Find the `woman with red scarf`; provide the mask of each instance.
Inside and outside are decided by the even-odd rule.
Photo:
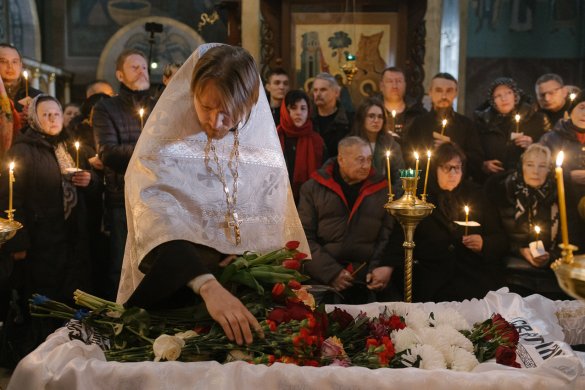
[[[295,201],[298,202],[299,192],[301,185],[309,179],[312,172],[321,167],[324,160],[324,142],[320,135],[314,131],[312,122],[310,118],[310,112],[309,97],[305,92],[298,90],[293,90],[288,92],[281,105],[280,112],[280,124],[277,129],[281,145],[288,170],[291,185]]]

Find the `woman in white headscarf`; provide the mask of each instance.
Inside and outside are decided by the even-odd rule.
[[[305,236],[294,205],[286,168],[270,111],[253,58],[242,48],[207,43],[199,47],[175,75],[159,100],[144,129],[127,169],[125,194],[128,223],[128,236],[118,296],[118,301],[130,306],[153,307],[167,306],[194,292],[201,296],[211,316],[222,326],[228,337],[239,344],[252,341],[252,329],[261,332],[257,321],[241,302],[222,287],[212,275],[220,262],[228,262],[230,257],[248,250],[263,252],[281,247],[289,240],[301,241],[300,250],[309,253]]]

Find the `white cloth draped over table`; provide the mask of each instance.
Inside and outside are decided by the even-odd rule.
[[[571,353],[549,358],[536,368],[515,369],[490,362],[482,363],[471,373],[446,370],[398,369],[383,369],[371,370],[360,367],[300,367],[292,365],[276,364],[270,367],[239,362],[224,364],[213,362],[162,362],[122,363],[106,362],[101,349],[95,345],[87,345],[78,340],[70,341],[67,328],[61,328],[36,350],[20,362],[13,375],[8,389],[121,389],[180,389],[184,388],[207,389],[395,389],[531,389],[584,389],[585,385],[582,362]],[[471,323],[483,320],[496,311],[508,319],[521,317],[527,320],[534,329],[548,341],[563,340],[563,330],[557,321],[555,314],[559,306],[568,307],[564,302],[555,302],[536,295],[524,299],[503,289],[497,292],[490,292],[484,299],[461,302],[413,304],[397,303],[380,304],[376,303],[360,306],[340,306],[356,314],[363,311],[374,317],[387,305],[392,309],[407,305],[416,305],[428,312],[447,307],[454,307]],[[572,303],[573,309],[582,310],[585,306],[581,303]],[[585,342],[585,333],[582,339],[576,342]]]
[[[201,55],[216,44],[204,44],[197,49],[174,76],[157,103],[143,130],[125,174],[125,191],[128,233],[117,302],[124,303],[144,277],[137,267],[147,253],[160,244],[174,240],[184,240],[214,248],[223,254],[241,254],[245,251],[267,252],[282,247],[289,240],[300,241],[299,251],[311,254],[299,219],[290,187],[287,170],[271,113],[262,85],[258,102],[254,107],[248,121],[239,131],[239,173],[236,211],[241,222],[241,244],[236,247],[232,229],[226,223],[227,205],[222,183],[207,171],[204,161],[207,137],[202,129],[194,109],[190,88],[192,72]],[[224,167],[227,185],[231,192],[233,179],[227,166],[235,135],[231,132],[222,139],[214,141],[219,161]],[[211,166],[216,169],[211,156]]]

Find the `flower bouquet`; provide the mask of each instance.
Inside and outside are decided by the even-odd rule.
[[[125,362],[149,361],[186,361],[215,360],[221,362],[243,360],[251,363],[269,365],[277,362],[313,366],[362,366],[371,368],[392,367],[446,368],[469,371],[481,362],[496,357],[496,361],[515,367],[515,348],[519,340],[517,330],[497,313],[482,323],[472,326],[455,310],[447,309],[434,313],[426,313],[414,307],[391,311],[387,309],[376,318],[369,318],[363,312],[355,317],[337,307],[327,313],[323,305],[317,306],[307,287],[301,284],[306,278],[299,271],[307,256],[297,251],[298,242],[289,242],[282,248],[264,255],[246,252],[225,268],[219,279],[224,286],[237,294],[258,319],[265,337],[256,337],[250,345],[241,346],[230,341],[219,326],[207,318],[204,311],[197,307],[179,310],[149,311],[137,307],[129,308],[77,290],[74,296],[78,309],[39,295],[34,295],[30,305],[32,315],[53,317],[79,321],[105,338],[102,348],[107,360]]]

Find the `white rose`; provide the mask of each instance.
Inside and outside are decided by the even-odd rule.
[[[182,348],[185,344],[185,341],[179,337],[163,334],[156,339],[153,344],[153,351],[155,355],[154,361],[158,362],[162,359],[169,361],[174,361],[178,359],[181,353]]]

